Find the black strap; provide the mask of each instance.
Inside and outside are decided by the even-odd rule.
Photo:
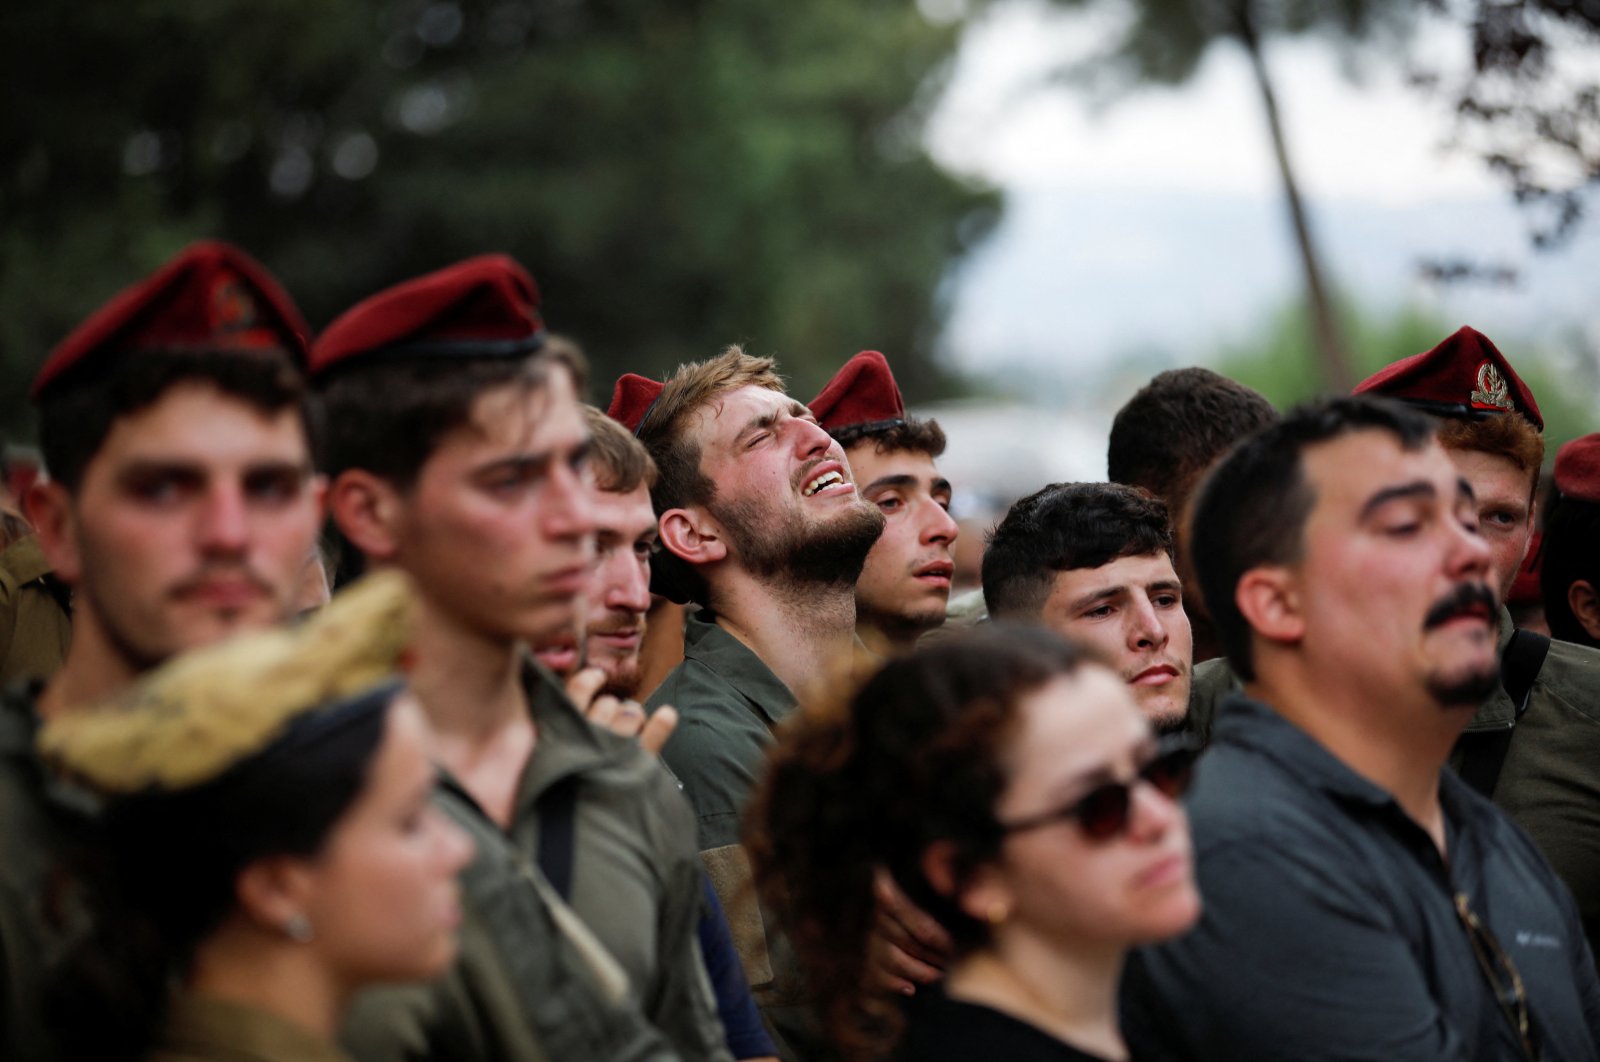
[[[569,776],[556,781],[536,803],[540,825],[537,860],[548,881],[563,899],[570,899],[573,871],[576,799],[579,780],[578,776]]]
[[[1461,755],[1459,774],[1466,783],[1485,797],[1492,797],[1508,752],[1515,726],[1527,709],[1532,687],[1546,659],[1551,639],[1547,636],[1519,628],[1514,631],[1501,657],[1502,685],[1515,707],[1514,722],[1494,731],[1463,735],[1460,743]]]

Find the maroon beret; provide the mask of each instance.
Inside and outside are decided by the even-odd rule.
[[[1531,536],[1524,559],[1518,570],[1506,600],[1506,604],[1540,604],[1542,600],[1540,580],[1540,574],[1542,558],[1542,532],[1536,530]]]
[[[628,372],[617,380],[607,412],[608,416],[617,421],[636,436],[644,419],[664,388],[664,383]]]
[[[1554,485],[1562,496],[1588,502],[1600,502],[1600,433],[1591,433],[1566,443],[1558,452],[1554,467]]]
[[[495,254],[475,257],[394,286],[362,300],[333,321],[312,344],[309,369],[315,375],[355,358],[463,357],[484,358],[524,356],[540,348],[546,340],[537,285],[527,271],[509,256]]]
[[[1388,365],[1357,385],[1353,393],[1370,393],[1399,399],[1439,415],[1468,418],[1514,411],[1521,413],[1541,432],[1545,426],[1532,392],[1488,338],[1470,327],[1463,327],[1432,349]]]
[[[904,423],[905,413],[903,399],[884,355],[877,351],[863,351],[851,358],[808,405],[823,428],[833,434],[852,428],[885,429]]]
[[[187,247],[149,278],[127,288],[85,320],[52,351],[35,378],[31,392],[35,400],[68,370],[111,356],[154,350],[281,350],[304,367],[309,329],[288,295],[266,269],[238,248],[218,241],[200,241]]]

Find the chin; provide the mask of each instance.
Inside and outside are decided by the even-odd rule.
[[[1446,671],[1437,671],[1428,675],[1426,682],[1428,691],[1441,708],[1476,708],[1500,687],[1501,676],[1498,660],[1492,657],[1487,661]]]

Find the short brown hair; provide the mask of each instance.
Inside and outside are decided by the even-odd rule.
[[[641,422],[636,436],[657,464],[658,478],[651,491],[656,513],[691,504],[708,504],[715,496],[715,484],[700,471],[701,447],[687,430],[691,416],[721,394],[752,385],[780,392],[786,390],[772,359],[749,356],[739,345],[731,345],[714,357],[704,361],[680,365],[664,385],[662,391]]]
[[[1447,449],[1482,452],[1507,458],[1530,478],[1530,498],[1536,489],[1545,451],[1542,435],[1521,413],[1509,412],[1476,419],[1446,417],[1441,420],[1438,434],[1441,444]]]
[[[585,404],[583,408],[584,419],[591,436],[591,462],[599,489],[606,492],[627,494],[640,486],[653,487],[658,477],[656,465],[643,445],[620,424],[597,408]]]
[[[877,454],[905,451],[921,452],[933,459],[942,455],[947,445],[946,436],[936,420],[926,420],[908,416],[888,427],[874,427],[870,425],[854,425],[829,433],[841,446],[848,449],[865,442],[871,442]]]

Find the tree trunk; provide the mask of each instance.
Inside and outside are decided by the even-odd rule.
[[[1325,284],[1318,254],[1314,245],[1308,217],[1291,164],[1274,89],[1266,66],[1258,32],[1251,14],[1251,0],[1245,0],[1237,6],[1236,38],[1248,55],[1262,100],[1293,230],[1303,269],[1315,347],[1318,353],[1323,387],[1334,394],[1348,394],[1356,382],[1348,351]]]

